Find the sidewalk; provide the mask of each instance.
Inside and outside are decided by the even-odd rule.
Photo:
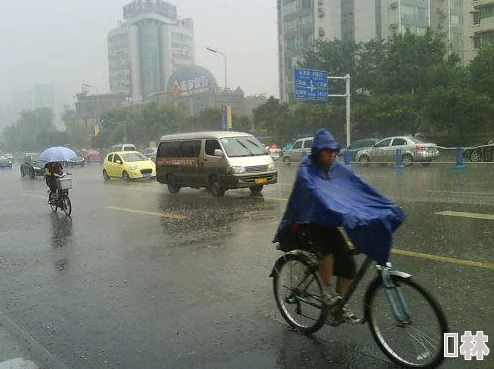
[[[68,368],[52,355],[24,330],[2,312],[0,310],[0,369],[66,369]]]

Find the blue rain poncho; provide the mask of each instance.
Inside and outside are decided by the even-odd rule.
[[[288,227],[296,224],[301,225],[313,224],[320,226],[343,227],[354,245],[363,253],[369,256],[379,263],[384,264],[388,261],[392,242],[392,233],[404,222],[405,216],[400,207],[383,196],[375,189],[358,176],[349,168],[337,160],[331,168],[327,176],[316,166],[315,159],[319,151],[324,149],[339,150],[339,145],[330,133],[325,130],[318,130],[314,137],[312,151],[312,155],[305,158],[300,165],[293,190],[288,202],[287,208],[280,224],[274,242],[281,242]]]

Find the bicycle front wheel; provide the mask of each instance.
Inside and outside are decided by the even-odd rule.
[[[276,263],[273,280],[274,293],[277,305],[282,315],[289,325],[301,332],[308,334],[316,332],[324,325],[328,312],[327,308],[322,301],[323,290],[320,278],[317,273],[303,257],[297,255],[287,254]]]
[[[391,278],[396,287],[392,289],[385,288],[380,277],[376,278],[367,291],[365,310],[371,332],[379,347],[390,360],[403,367],[410,368],[436,368],[443,361],[444,333],[448,333],[448,326],[442,309],[432,296],[426,290],[411,279],[392,275]],[[391,307],[395,303],[395,310]],[[398,319],[396,313],[400,314]]]

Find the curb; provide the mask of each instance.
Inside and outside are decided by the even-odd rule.
[[[22,328],[1,311],[0,312],[0,325],[4,326],[26,349],[33,353],[34,361],[39,365],[39,369],[68,369],[68,367],[56,358]]]

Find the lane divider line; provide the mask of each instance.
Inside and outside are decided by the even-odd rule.
[[[390,251],[394,254],[416,258],[446,263],[479,268],[494,270],[494,263],[473,261],[472,260],[460,259],[445,256],[416,252],[407,250],[399,249],[393,249]]]
[[[472,213],[466,212],[446,211],[440,211],[442,212],[437,212],[435,213],[436,215],[449,216],[467,218],[479,219],[488,220],[494,220],[494,214],[488,214]]]
[[[189,218],[184,215],[170,213],[154,212],[152,212],[139,210],[127,208],[123,208],[117,207],[107,206],[106,209],[111,210],[138,214],[145,215],[155,216],[163,218],[178,220],[185,220]]]
[[[482,196],[480,195],[494,196],[494,192],[476,192],[458,191],[440,191],[428,190],[425,192],[432,193],[437,193],[452,194],[456,194],[473,195],[477,195]]]
[[[23,196],[25,196],[37,198],[43,199],[48,201],[48,197],[37,195],[26,193],[22,193]]]

